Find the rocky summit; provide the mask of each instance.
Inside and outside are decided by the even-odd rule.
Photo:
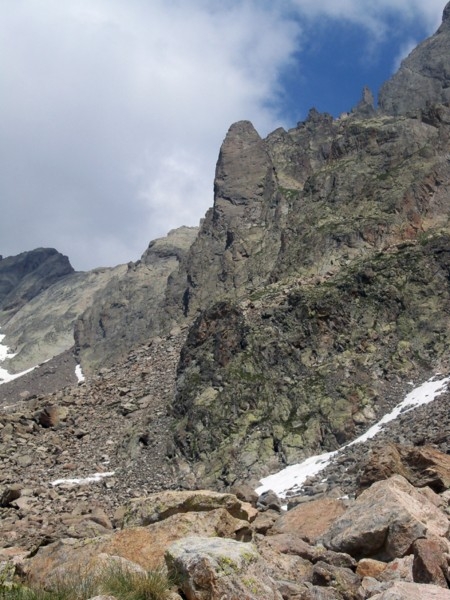
[[[213,204],[198,228],[182,227],[151,243],[138,262],[76,274],[66,257],[51,249],[40,249],[0,260],[0,593],[29,586],[54,590],[61,578],[93,580],[90,597],[106,593],[97,573],[113,567],[145,577],[148,570],[173,575],[157,598],[187,599],[366,600],[449,598],[450,426],[449,410],[450,342],[450,2],[438,31],[414,50],[380,91],[378,108],[366,87],[358,105],[336,119],[311,109],[307,118],[288,131],[280,128],[263,139],[248,120],[233,124],[226,135],[217,160]],[[296,464],[304,467],[305,476],[276,494],[269,489],[256,493],[260,480]]]

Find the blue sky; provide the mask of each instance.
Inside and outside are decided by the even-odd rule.
[[[396,28],[397,21],[393,18],[389,23],[390,34],[377,42],[369,37],[366,29],[355,23],[329,21],[309,33],[310,42],[304,44],[300,50],[295,64],[284,69],[280,79],[283,90],[281,103],[283,115],[291,124],[295,124],[299,118],[303,118],[310,108],[314,107],[321,112],[329,112],[335,117],[356,105],[360,99],[362,90],[365,85],[370,87],[376,99],[379,88],[392,74],[397,68],[399,59],[414,41],[421,41],[430,34],[425,22],[421,20],[414,21],[406,28]]]
[[[313,106],[336,116],[357,104],[364,84],[375,92],[413,46],[433,32],[439,24],[446,0],[291,0],[63,0],[0,0],[0,209],[0,254],[7,256],[41,246],[51,246],[68,255],[76,269],[109,266],[138,259],[152,239],[163,235],[176,226],[197,224],[213,201],[214,168],[220,145],[231,122],[249,118],[263,136],[279,126],[294,127]]]

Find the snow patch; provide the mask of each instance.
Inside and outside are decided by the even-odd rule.
[[[400,414],[404,414],[422,405],[428,404],[446,390],[450,382],[450,377],[439,379],[433,377],[407,394],[403,401],[396,406],[391,412],[387,414],[377,423],[371,427],[362,435],[338,450],[310,457],[301,463],[287,467],[279,472],[262,479],[261,484],[255,491],[259,494],[272,489],[280,498],[286,498],[289,492],[299,493],[304,483],[308,478],[317,474],[327,467],[342,450],[353,445],[367,441],[377,435],[382,429],[385,424],[396,419]]]
[[[32,371],[38,367],[36,366],[35,366],[28,369],[18,373],[14,374],[10,374],[6,369],[0,368],[0,385],[14,380]]]
[[[66,484],[75,486],[80,485],[84,485],[101,481],[103,478],[112,476],[116,473],[114,472],[96,473],[85,478],[78,478],[58,479],[49,483],[54,487]]]
[[[11,353],[9,351],[9,347],[1,343],[5,337],[5,334],[0,334],[0,362],[2,362],[7,359],[12,358],[17,354]]]
[[[85,381],[85,377],[82,371],[81,365],[79,364],[77,364],[75,368],[75,374],[79,383],[83,382]]]
[[[344,448],[363,442],[374,437],[382,428],[385,424],[396,419],[400,414],[404,414],[422,405],[428,404],[436,398],[440,394],[445,391],[450,381],[450,376],[436,381],[434,377],[413,390],[405,397],[403,401],[399,404],[389,413],[384,416],[381,420],[362,435],[350,443],[343,447]]]
[[[11,374],[4,368],[0,367],[0,385],[9,382],[22,376],[34,370],[37,367],[35,366],[21,372],[15,374]],[[0,334],[0,363],[4,362],[6,359],[10,359],[16,356],[16,354],[9,352],[9,347],[1,343],[5,339],[5,334]]]
[[[299,491],[306,479],[317,474],[330,464],[332,458],[338,454],[339,450],[318,455],[312,456],[301,463],[289,466],[279,472],[262,479],[261,480],[261,485],[255,490],[259,495],[268,490],[272,490],[281,498],[285,498],[288,492],[294,491],[295,492]]]

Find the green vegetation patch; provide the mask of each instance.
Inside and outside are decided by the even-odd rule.
[[[76,574],[71,573],[53,580],[46,588],[25,585],[17,583],[11,584],[0,584],[0,600],[86,600],[98,595],[111,595],[120,600],[166,600],[169,596],[173,583],[164,571],[135,572],[129,569],[117,567],[95,570],[84,573],[80,572]]]

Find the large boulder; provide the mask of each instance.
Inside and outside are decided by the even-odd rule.
[[[357,558],[369,557],[384,560],[391,560],[411,552],[412,545],[418,538],[447,537],[449,525],[447,516],[442,512],[428,499],[428,495],[417,490],[400,475],[395,475],[389,479],[375,483],[372,487],[361,494],[353,505],[333,523],[322,539],[325,546],[335,551],[346,552]]]
[[[196,537],[191,537],[179,540],[169,547],[166,553],[166,563],[169,570],[180,582],[180,587],[188,600],[254,600],[282,600],[282,596],[277,590],[275,583],[267,574],[267,566],[252,543],[242,543],[227,539],[216,539]]]
[[[41,584],[50,580],[60,572],[61,565],[64,565],[64,571],[69,573],[91,568],[93,559],[101,553],[121,557],[139,565],[147,570],[160,569],[164,564],[164,552],[175,541],[190,535],[197,535],[216,538],[220,537],[248,539],[248,522],[234,518],[224,507],[202,512],[191,512],[174,514],[161,521],[152,523],[146,527],[135,527],[118,531],[111,534],[88,539],[63,539],[39,549],[35,556],[28,561],[26,568],[29,580],[34,583]]]
[[[315,543],[330,527],[334,521],[345,513],[347,506],[343,500],[327,498],[324,498],[299,505],[282,515],[269,532],[273,534],[292,533],[311,543]]]
[[[251,522],[256,518],[258,511],[248,503],[240,501],[235,495],[206,490],[184,491],[169,491],[158,492],[142,498],[132,499],[125,507],[124,526],[128,527],[139,526],[145,526],[165,519],[176,514],[195,512],[207,512],[219,509],[225,509],[233,518]]]
[[[450,600],[450,590],[444,590],[440,587],[432,585],[404,582],[394,582],[389,589],[379,594],[371,596],[371,600]]]
[[[416,447],[397,444],[386,444],[373,449],[372,454],[360,478],[360,487],[366,488],[376,481],[388,478],[395,474],[403,475],[414,487],[430,486],[438,494],[450,487],[450,457],[431,446],[422,446]]]
[[[437,540],[419,539],[413,545],[414,554],[413,569],[413,577],[415,582],[422,583],[434,584],[444,588],[448,588],[448,581],[449,573],[448,564],[445,553],[447,549],[444,545]]]

